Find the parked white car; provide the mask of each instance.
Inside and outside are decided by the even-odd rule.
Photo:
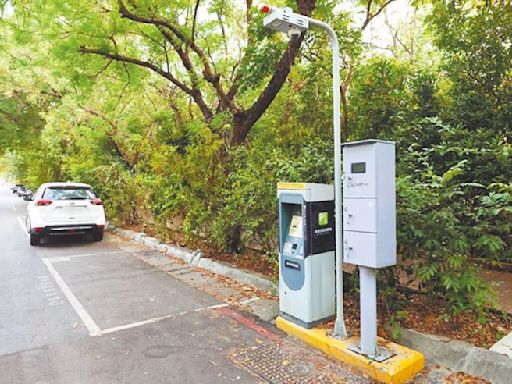
[[[90,185],[81,183],[45,183],[40,186],[28,205],[26,223],[27,230],[30,235],[30,245],[38,245],[44,237],[58,235],[85,234],[90,233],[95,241],[102,241],[105,222],[105,217],[103,203],[94,191]]]

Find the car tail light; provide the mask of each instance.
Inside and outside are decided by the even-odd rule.
[[[97,228],[100,229],[104,229],[105,226],[100,224],[101,225],[97,225]]]
[[[99,198],[95,198],[91,200],[91,204],[94,205],[103,205],[103,203],[101,199]]]
[[[48,206],[52,204],[52,201],[47,199],[41,199],[36,202],[37,207],[38,206]]]
[[[43,232],[44,228],[42,227],[34,227],[33,230],[35,233],[39,233]]]

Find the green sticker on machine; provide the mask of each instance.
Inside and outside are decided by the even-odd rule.
[[[328,212],[319,212],[318,215],[318,225],[320,226],[324,226],[328,224]]]

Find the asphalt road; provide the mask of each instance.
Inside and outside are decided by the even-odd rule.
[[[230,357],[235,351],[261,344],[262,335],[252,329],[224,316],[218,300],[138,260],[130,249],[108,235],[100,244],[86,238],[72,237],[48,240],[40,247],[31,247],[24,226],[27,203],[13,195],[6,185],[0,181],[0,383],[187,383],[262,382],[254,374],[237,366]]]

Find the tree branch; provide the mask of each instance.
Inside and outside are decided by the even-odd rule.
[[[90,48],[84,46],[80,46],[80,53],[92,54],[102,56],[116,61],[134,64],[138,66],[144,67],[149,69],[167,79],[177,86],[183,91],[190,95],[191,89],[183,83],[176,79],[171,73],[167,72],[160,68],[155,64],[126,56],[118,54],[96,49]]]
[[[229,51],[228,47],[227,42],[226,32],[224,24],[224,19],[223,21],[224,16],[223,11],[224,13],[224,0],[222,0],[221,3],[221,8],[220,12],[217,13],[217,17],[221,28],[221,32],[223,39],[225,55],[226,57],[229,56]]]
[[[194,41],[178,28],[174,25],[170,23],[165,20],[152,16],[148,17],[137,15],[129,11],[124,4],[122,0],[118,0],[120,12],[123,18],[127,18],[133,21],[139,22],[145,24],[151,24],[157,26],[163,27],[171,31],[177,38],[183,42],[195,52],[198,56],[203,64],[205,72],[213,77],[213,72],[207,57],[201,49],[196,45]]]
[[[151,24],[158,27],[162,27],[170,31],[181,41],[195,53],[199,58],[203,65],[203,75],[205,80],[212,84],[219,98],[224,109],[235,107],[229,104],[229,100],[221,86],[220,82],[220,78],[214,71],[207,57],[201,49],[195,44],[194,40],[190,38],[177,27],[163,19],[152,16],[148,17],[134,14],[134,13],[127,9],[122,0],[118,0],[119,5],[119,9],[121,16],[130,20],[145,24]],[[164,35],[165,38],[172,44],[171,40],[174,40],[170,34],[166,32],[168,36]],[[192,91],[197,94],[201,94],[197,88]],[[173,43],[173,48],[177,47]],[[162,28],[159,28],[162,34]],[[183,60],[183,57],[177,52]]]
[[[128,63],[147,68],[167,79],[184,92],[191,96],[197,104],[203,115],[208,122],[211,121],[212,115],[211,111],[204,101],[201,94],[198,89],[191,88],[177,79],[170,73],[162,69],[155,64],[137,59],[114,53],[112,53],[96,49],[88,48],[84,46],[80,46],[80,52],[84,53],[97,55],[111,59],[116,61]]]
[[[106,132],[106,134],[115,152],[125,165],[128,169],[132,169],[137,163],[133,164],[128,157],[121,148],[114,138],[114,136],[117,131],[117,125],[108,118],[102,114],[98,112],[87,107],[82,107],[83,110],[91,115],[99,118],[103,120],[109,124],[112,129]]]
[[[289,46],[277,65],[273,75],[266,87],[250,108],[246,111],[238,111],[234,113],[234,130],[231,142],[232,145],[241,144],[246,138],[251,128],[256,123],[273,101],[282,87],[290,71],[294,60],[299,50],[301,44],[304,38],[304,32],[300,37],[290,42]]]
[[[164,29],[160,27],[158,28],[161,33],[165,38],[171,45],[175,52],[177,53],[181,60],[183,65],[189,74],[190,79],[192,84],[192,87],[196,87],[198,82],[198,77],[196,73],[188,53],[183,50],[180,45],[173,37],[173,36]]]
[[[9,120],[13,123],[15,124],[19,124],[18,117],[10,112],[6,111],[2,109],[0,109],[0,114],[4,115],[5,118]]]
[[[198,76],[194,68],[188,52],[182,49],[182,48],[172,35],[163,28],[160,27],[159,29],[162,34],[171,45],[181,59],[183,65],[189,74],[192,83],[192,87],[196,92],[201,93],[201,92],[198,86],[199,82]],[[223,110],[231,109],[231,101],[225,93],[220,84],[220,80],[218,76],[207,76],[203,71],[204,78],[212,85],[216,92],[221,104]]]
[[[61,93],[52,88],[51,87],[51,91],[47,91],[43,90],[41,92],[42,95],[45,95],[53,97],[57,99],[61,99],[63,96]]]
[[[361,30],[364,30],[374,18],[380,14],[389,4],[397,0],[389,0],[387,1],[374,13],[371,12],[371,6],[373,2],[373,0],[368,0],[367,9],[367,14],[362,26],[361,25]]]
[[[200,4],[200,0],[196,0],[196,3],[194,8],[193,17],[193,21],[191,33],[191,40],[193,44],[195,41],[195,35],[197,19],[198,9]]]

